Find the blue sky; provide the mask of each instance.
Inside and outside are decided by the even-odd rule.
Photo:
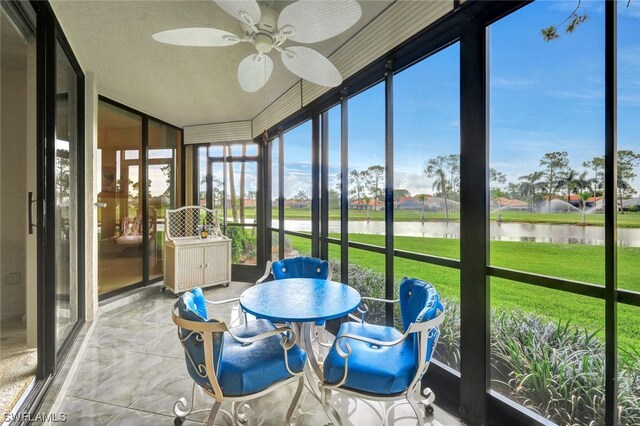
[[[590,17],[572,34],[565,34],[560,27],[560,38],[550,42],[542,41],[540,29],[563,21],[578,4],[572,1],[538,1],[490,26],[490,110],[491,166],[506,174],[509,182],[540,167],[538,162],[544,153],[552,151],[568,151],[572,168],[582,170],[582,162],[604,154],[604,0],[582,1],[583,9]],[[422,172],[427,159],[440,155],[459,152],[459,45],[455,44],[399,73],[394,77],[395,113],[395,187],[409,189],[412,193],[433,192],[431,183]],[[618,102],[618,148],[640,151],[640,1],[633,0],[627,9],[626,0],[618,3]],[[362,169],[374,164],[384,164],[384,86],[379,84],[349,99],[349,168]],[[286,169],[285,195],[289,197],[301,190],[310,193],[310,123],[305,123],[285,135]],[[340,112],[337,106],[330,113],[330,168],[333,176],[339,171]],[[636,178],[633,185],[640,193],[640,178]]]

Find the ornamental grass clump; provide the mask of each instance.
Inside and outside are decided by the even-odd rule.
[[[595,425],[604,423],[604,344],[596,335],[568,322],[551,322],[533,313],[514,311],[495,311],[492,326],[491,352],[492,356],[492,381],[495,389],[515,400],[524,406],[559,424]],[[640,396],[638,390],[639,359],[637,352],[634,356],[627,357],[630,369],[621,366],[620,388],[629,390],[620,394],[620,424],[640,424]]]

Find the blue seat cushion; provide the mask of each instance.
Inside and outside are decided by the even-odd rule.
[[[276,335],[250,344],[245,345],[235,340],[230,334],[224,333],[224,350],[220,364],[218,379],[224,395],[231,396],[247,395],[262,391],[275,383],[289,378],[291,374],[286,369],[284,358],[284,350],[280,344],[281,335]],[[274,325],[269,320],[259,319],[229,330],[238,337],[251,337],[275,329]],[[288,360],[290,369],[295,372],[302,371],[306,360],[306,353],[296,344],[288,352]]]
[[[376,347],[371,344],[347,338],[340,341],[342,350],[345,351],[344,343],[348,342],[352,350],[348,363],[348,375],[344,387],[372,394],[385,395],[391,395],[401,393],[407,389],[416,372],[416,358],[413,342],[407,339],[398,345],[387,347]],[[401,338],[402,334],[393,328],[363,323],[347,322],[341,325],[337,337],[347,334],[353,334],[382,341],[393,341]],[[324,382],[334,384],[340,381],[344,374],[344,361],[332,347],[324,363]]]

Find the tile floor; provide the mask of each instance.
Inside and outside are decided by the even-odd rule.
[[[170,310],[176,298],[169,293],[165,294],[158,292],[151,296],[100,315],[76,373],[58,411],[67,415],[66,425],[172,425],[174,416],[172,410],[174,402],[181,397],[189,398],[193,383],[186,370],[182,349],[176,335],[176,328],[170,320]],[[252,412],[247,425],[283,425],[287,408],[295,389],[290,385],[251,402]],[[381,423],[376,414],[380,407],[379,403],[334,397],[346,424],[359,425],[373,425]],[[302,396],[302,414],[296,418],[296,425],[327,425],[329,421],[317,400],[305,389]],[[233,282],[229,288],[216,287],[205,290],[206,297],[212,300],[221,300],[236,297],[251,284]],[[237,304],[209,308],[209,315],[236,325],[241,319]],[[412,425],[417,423],[410,407],[405,403],[392,411],[392,425]],[[437,406],[429,425],[461,425],[459,421]],[[206,411],[187,419],[184,425],[195,425],[206,420]],[[211,407],[210,399],[203,395],[197,397],[196,409]],[[217,424],[228,424],[228,420],[219,414]]]

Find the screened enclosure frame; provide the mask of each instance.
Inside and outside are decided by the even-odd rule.
[[[449,14],[323,96],[268,131],[276,137],[269,143],[263,157],[265,173],[265,212],[272,212],[272,148],[278,144],[278,195],[278,226],[272,228],[270,219],[264,222],[265,254],[271,249],[272,232],[278,234],[280,259],[284,257],[284,235],[310,239],[312,255],[327,258],[329,245],[340,245],[342,265],[349,265],[349,248],[385,255],[385,296],[391,300],[393,294],[395,257],[460,270],[461,331],[460,350],[461,356],[460,373],[435,360],[424,378],[438,395],[439,402],[471,424],[508,423],[544,424],[546,420],[490,388],[490,278],[503,278],[520,283],[603,300],[605,308],[605,417],[607,425],[616,425],[618,420],[617,357],[617,312],[619,304],[640,307],[640,293],[617,288],[617,202],[616,198],[617,130],[617,71],[616,54],[617,38],[616,1],[605,0],[605,192],[608,198],[604,208],[605,226],[605,286],[493,266],[489,263],[489,187],[488,26],[530,2],[471,2],[455,5],[456,13]],[[460,260],[399,250],[394,247],[393,174],[393,80],[396,73],[456,42],[460,43],[460,87],[461,163]],[[348,228],[348,123],[350,98],[381,81],[385,86],[385,247],[349,241]],[[311,141],[312,219],[310,234],[285,229],[284,212],[284,161],[285,155],[284,132],[310,119],[312,123]],[[341,194],[340,238],[330,238],[328,232],[328,110],[339,104],[341,108]],[[347,268],[342,267],[339,279],[348,284]],[[386,323],[393,323],[393,310],[387,307]]]

